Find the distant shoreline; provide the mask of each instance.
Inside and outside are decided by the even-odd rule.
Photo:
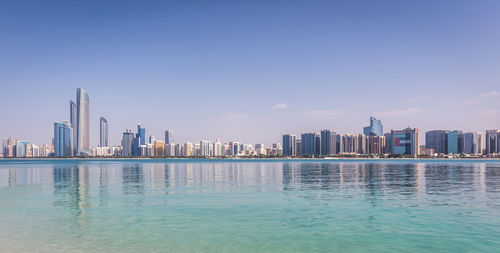
[[[339,157],[331,158],[333,157],[321,158],[247,158],[249,157],[239,158],[232,157],[224,158],[206,158],[194,157],[190,158],[178,157],[173,158],[163,157],[86,157],[74,157],[72,158],[0,158],[0,162],[3,161],[128,161],[132,160],[135,161],[158,161],[162,160],[175,161],[224,161],[326,161],[380,161],[452,161],[500,161],[500,158],[476,158],[478,157],[470,158],[365,158],[343,157]]]

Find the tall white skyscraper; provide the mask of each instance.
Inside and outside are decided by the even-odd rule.
[[[77,109],[77,115],[76,119],[77,123],[76,125],[77,137],[77,154],[79,155],[86,154],[90,154],[89,133],[89,97],[86,91],[81,88],[77,88],[77,104],[76,102]]]

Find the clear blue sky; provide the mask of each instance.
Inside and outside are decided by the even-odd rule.
[[[444,128],[483,131],[488,128],[500,128],[500,1],[366,1],[27,1],[0,1],[0,136],[11,136],[41,144],[51,142],[54,121],[69,119],[69,100],[75,98],[75,89],[80,86],[89,92],[91,107],[91,145],[98,144],[98,118],[103,115],[110,123],[110,144],[119,144],[122,131],[127,128],[135,129],[136,123],[141,121],[148,133],[163,138],[164,129],[174,129],[177,142],[221,138],[225,141],[237,140],[255,144],[278,142],[284,132],[298,133],[329,128],[338,132],[361,133],[371,114],[382,119],[386,133],[392,128],[419,127],[423,131]]]

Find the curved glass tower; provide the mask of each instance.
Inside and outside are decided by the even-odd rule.
[[[87,93],[84,89],[78,88],[77,91],[77,130],[76,128],[77,134],[77,142],[76,146],[78,155],[86,154],[90,154],[89,135],[89,97]]]

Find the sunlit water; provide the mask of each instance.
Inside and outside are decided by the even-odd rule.
[[[177,161],[167,160],[145,161],[130,160],[122,161],[0,161],[0,252],[500,252],[500,162],[496,161],[274,161]]]

